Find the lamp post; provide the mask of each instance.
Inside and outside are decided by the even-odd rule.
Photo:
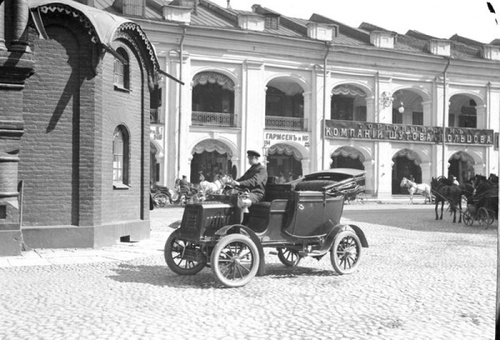
[[[450,65],[451,59],[452,58],[447,58],[447,63],[445,68],[443,72],[443,107],[442,128],[442,176],[446,177],[445,176],[445,156],[446,136],[445,132],[446,126],[446,117],[447,93],[446,88],[447,84],[447,70]]]

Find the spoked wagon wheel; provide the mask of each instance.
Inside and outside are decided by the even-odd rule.
[[[466,224],[468,226],[472,226],[473,222],[474,222],[474,218],[470,212],[469,211],[465,211],[463,214],[462,218],[465,225]]]
[[[361,204],[364,204],[366,201],[367,197],[365,193],[363,192],[359,192],[356,197],[356,201]]]
[[[162,193],[158,193],[153,196],[153,199],[157,207],[164,207],[169,203],[169,199],[166,195]]]
[[[490,225],[494,222],[494,219],[493,214],[490,214],[487,208],[482,207],[478,209],[478,219],[480,224],[485,226],[487,227]]]
[[[281,262],[286,266],[292,267],[297,266],[302,258],[299,254],[297,250],[292,249],[288,248],[283,248],[279,247],[281,248],[277,248],[278,252],[278,257]]]
[[[170,269],[177,274],[182,275],[194,275],[203,269],[206,264],[206,259],[201,252],[200,247],[190,242],[178,238],[178,231],[174,231],[167,239],[164,250],[164,256],[167,264]]]
[[[212,252],[211,257],[211,264],[212,272],[219,282],[228,287],[238,287],[246,285],[254,278],[257,273],[259,265],[259,253],[256,245],[249,237],[239,234],[230,234],[219,240]]]
[[[347,230],[339,233],[335,238],[334,243],[330,251],[330,256],[331,262],[336,272],[341,275],[353,273],[358,267],[361,256],[362,245],[357,235],[353,231]]]

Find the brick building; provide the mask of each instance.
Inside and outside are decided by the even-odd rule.
[[[93,247],[112,244],[120,240],[139,240],[149,237],[150,228],[149,221],[149,130],[150,93],[154,90],[160,70],[154,50],[141,28],[131,21],[74,1],[18,0],[0,3],[0,39],[0,166],[0,255],[18,254],[22,248]]]

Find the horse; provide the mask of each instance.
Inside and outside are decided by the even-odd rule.
[[[209,182],[205,180],[205,181],[200,182],[199,187],[200,195],[204,197],[208,194],[221,194],[226,184],[231,182],[232,180],[232,176],[230,175],[226,175],[222,176],[217,176],[217,177],[214,182]]]
[[[459,219],[458,223],[461,223],[461,210],[462,190],[456,185],[448,185],[447,179],[443,177],[436,178],[432,177],[431,184],[431,191],[435,197],[435,208],[436,220],[440,219],[442,220],[443,215],[443,211],[445,200],[450,204],[451,213],[453,213],[453,224],[456,220],[457,204],[459,211]],[[441,214],[439,219],[438,217],[438,206],[441,201]]]
[[[431,203],[432,201],[431,187],[428,184],[424,183],[418,184],[410,180],[405,177],[404,176],[400,184],[401,187],[407,187],[410,194],[410,204],[413,204],[413,196],[415,193],[419,194],[419,193],[425,196],[425,203],[427,202],[427,198]]]

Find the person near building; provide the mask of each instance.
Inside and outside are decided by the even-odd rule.
[[[182,193],[189,193],[189,181],[188,183],[187,178],[184,174],[179,182],[179,192]]]
[[[241,177],[231,183],[234,186],[248,192],[239,196],[238,205],[242,210],[243,213],[247,213],[250,206],[261,201],[264,198],[266,182],[267,184],[268,175],[266,167],[259,162],[260,153],[252,150],[248,150],[247,153],[248,162],[251,167]]]

